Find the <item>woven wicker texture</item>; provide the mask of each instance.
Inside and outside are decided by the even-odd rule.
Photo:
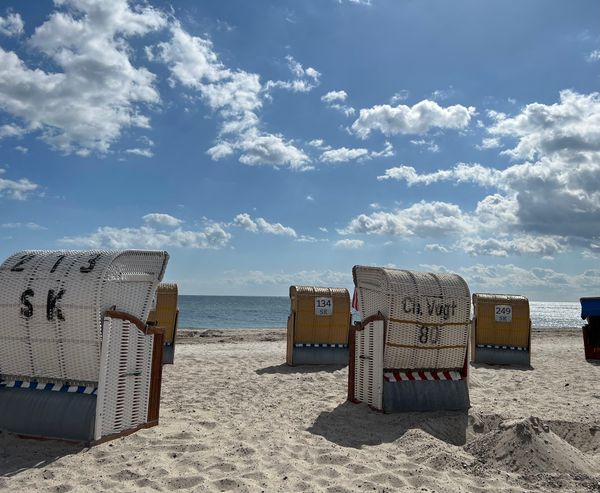
[[[530,311],[528,299],[524,296],[475,293],[473,297],[474,316],[476,320],[476,329],[474,333],[475,339],[472,344],[484,344],[504,346],[512,346],[528,348],[530,339]],[[508,317],[498,316],[496,312],[506,306],[510,306],[512,314],[509,321],[500,321]]]
[[[362,331],[356,332],[355,349],[355,364],[354,368],[355,376],[354,384],[355,388],[355,397],[358,401],[366,403],[381,411],[382,407],[383,383],[383,345],[384,323],[382,320],[369,323]]]
[[[146,422],[148,413],[148,402],[151,372],[153,335],[145,335],[133,324],[127,321],[105,317],[103,324],[104,337],[100,378],[98,390],[98,404],[96,412],[95,431],[95,439],[128,430]]]
[[[463,367],[467,350],[470,318],[470,296],[468,286],[462,278],[455,274],[443,274],[419,272],[373,267],[355,266],[353,270],[354,281],[358,292],[359,305],[363,318],[381,312],[387,319],[387,329],[384,352],[384,367],[388,369],[425,370],[433,369],[437,370],[458,369]]]
[[[178,308],[178,289],[177,284],[160,283],[157,288],[155,298],[155,303],[153,308],[148,315],[148,322],[154,322],[156,325],[165,329],[165,344],[172,344],[174,341],[174,336],[176,327]]]
[[[69,382],[85,385],[97,383],[99,379],[102,332],[101,315],[113,306],[143,320],[147,318],[153,293],[163,276],[168,259],[167,252],[129,250],[125,251],[23,251],[9,257],[0,267],[0,376],[26,380]]]
[[[332,344],[347,344],[350,319],[350,297],[346,288],[327,288],[300,286],[290,286],[290,295],[291,308],[290,319],[291,323],[288,328],[293,330],[292,344],[304,343],[321,344],[325,343]],[[319,299],[327,305],[324,309],[326,313],[330,311],[332,315],[317,315]]]

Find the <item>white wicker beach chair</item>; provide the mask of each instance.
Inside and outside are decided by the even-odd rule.
[[[363,322],[350,331],[349,401],[365,402],[374,408],[385,412],[465,409],[469,407],[467,361],[470,315],[470,298],[468,286],[460,276],[453,274],[436,274],[374,267],[354,266],[353,275]]]
[[[167,252],[129,250],[125,251],[24,251],[9,257],[0,267],[0,429],[23,435],[89,442],[100,441],[158,423],[163,330],[145,326],[153,293],[163,276],[168,259]]]

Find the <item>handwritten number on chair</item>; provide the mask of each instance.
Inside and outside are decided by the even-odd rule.
[[[19,262],[17,262],[11,269],[12,272],[22,272],[24,269],[23,265],[33,259],[36,256],[33,254],[28,254],[21,256]]]
[[[439,340],[440,334],[440,328],[438,327],[419,326],[419,334],[418,339],[420,343],[425,344],[429,343],[433,344],[437,344]]]
[[[33,306],[31,302],[27,299],[34,296],[34,291],[29,288],[23,292],[20,299],[22,305],[20,310],[22,316],[26,319],[32,318],[33,313]]]
[[[101,257],[101,254],[97,254],[97,255],[93,257],[88,260],[88,264],[89,265],[80,267],[80,272],[83,273],[87,273],[91,272],[94,268],[98,259]]]

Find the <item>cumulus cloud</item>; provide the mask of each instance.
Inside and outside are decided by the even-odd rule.
[[[343,162],[347,162],[355,160],[362,160],[383,157],[394,156],[394,150],[392,144],[386,141],[384,148],[380,151],[370,151],[364,148],[349,148],[343,147],[335,149],[330,149],[323,152],[319,158],[321,162],[334,163]]]
[[[421,201],[403,209],[398,209],[391,212],[377,211],[370,214],[361,214],[352,220],[345,228],[337,231],[341,234],[372,234],[389,235],[405,237],[433,237],[441,235],[456,235],[473,231],[473,224],[468,215],[464,214],[458,205],[444,202],[431,202]]]
[[[150,213],[143,216],[142,218],[145,223],[152,223],[164,226],[169,226],[174,227],[180,225],[183,221],[175,217],[168,214],[162,213]]]
[[[458,105],[443,107],[434,101],[424,100],[411,107],[404,105],[393,106],[387,105],[376,105],[371,108],[361,109],[358,118],[352,125],[352,131],[361,138],[366,139],[374,130],[378,130],[386,136],[402,134],[412,134],[421,135],[427,133],[431,128],[454,129],[461,129],[468,126],[472,117],[475,113],[475,108]]]
[[[448,253],[450,250],[446,247],[442,245],[435,243],[433,244],[428,244],[425,246],[425,250],[427,251],[443,253]]]
[[[469,183],[496,190],[478,202],[471,219],[473,231],[480,236],[463,243],[462,248],[469,253],[501,256],[526,254],[548,256],[565,251],[568,246],[590,248],[600,225],[600,93],[580,94],[571,91],[562,91],[558,102],[553,104],[534,103],[524,106],[515,117],[493,111],[487,113],[494,123],[488,128],[494,148],[501,138],[510,138],[514,145],[501,152],[520,162],[500,170],[475,163],[459,163],[452,168],[420,173],[412,166],[403,165],[388,169],[377,180],[403,180],[408,186],[427,185],[439,182]],[[361,219],[361,224],[373,224],[374,231],[387,230],[376,226],[381,223],[368,216]],[[484,234],[494,229],[494,238],[486,238]]]
[[[497,238],[477,239],[467,238],[461,241],[459,246],[467,253],[473,255],[486,255],[502,257],[506,257],[510,255],[532,255],[550,257],[565,250],[564,241],[559,237],[523,235],[518,235],[511,238]]]
[[[17,36],[22,34],[24,30],[24,25],[23,21],[21,17],[18,13],[9,13],[4,17],[0,16],[0,34],[7,36]]]
[[[170,27],[171,39],[166,42],[162,42],[147,50],[148,58],[167,64],[171,73],[171,85],[180,84],[197,92],[210,109],[220,116],[222,121],[221,128],[216,143],[207,152],[214,161],[239,153],[239,162],[249,165],[285,166],[298,170],[310,169],[308,156],[291,141],[280,135],[265,132],[260,129],[260,119],[257,113],[263,106],[262,95],[266,94],[257,74],[227,68],[219,59],[210,41],[188,33],[175,21]],[[291,57],[287,60],[293,73],[311,80],[316,84],[320,74],[312,68],[305,69]],[[291,85],[297,90],[301,90],[299,85]]]
[[[459,163],[454,168],[446,170],[440,170],[430,173],[418,173],[414,167],[404,165],[385,170],[385,174],[377,177],[378,181],[391,180],[389,179],[405,181],[409,187],[418,184],[429,185],[441,181],[454,181],[460,183],[468,182],[475,183],[482,186],[500,186],[502,183],[502,172],[492,168],[488,168],[478,164]]]
[[[109,4],[101,1],[65,0],[56,4],[61,10],[51,14],[43,24],[36,28],[28,43],[30,47],[49,58],[58,71],[30,67],[14,53],[0,48],[0,108],[21,122],[29,132],[39,132],[43,140],[62,152],[86,155],[93,151],[105,153],[126,128],[134,127],[149,128],[149,118],[143,114],[144,107],[161,102],[154,85],[155,77],[147,68],[133,66],[128,40],[162,28],[168,22],[163,14],[148,6],[130,7],[126,0],[117,0]]]
[[[258,233],[260,232],[269,234],[289,236],[294,237],[298,236],[294,229],[290,227],[284,226],[280,223],[270,223],[261,217],[253,219],[248,213],[240,213],[233,219],[233,225],[254,233]]]
[[[496,292],[505,292],[508,285],[513,292],[537,294],[545,299],[552,293],[556,299],[563,300],[571,298],[568,293],[576,292],[582,294],[592,294],[600,284],[600,269],[589,269],[577,274],[560,272],[547,268],[525,268],[512,264],[477,264],[472,266],[459,268],[455,271],[464,277],[473,291]],[[447,272],[446,267],[434,265],[420,265],[427,270],[442,272]]]
[[[311,67],[305,68],[289,54],[286,58],[288,63],[288,67],[295,78],[293,80],[281,81],[282,80],[274,81],[270,80],[266,83],[265,88],[266,92],[272,89],[282,89],[294,92],[309,92],[320,84],[320,78],[321,74],[315,69]]]
[[[364,242],[363,240],[353,239],[344,239],[337,241],[335,244],[336,247],[347,249],[358,249],[363,247],[364,246]]]
[[[347,93],[343,90],[338,91],[331,91],[322,96],[321,99],[328,107],[336,110],[341,112],[347,116],[351,116],[355,113],[355,109],[352,107],[345,104],[347,97]]]
[[[147,226],[143,226],[139,228],[130,228],[100,227],[93,234],[82,236],[71,236],[65,237],[60,240],[64,244],[93,249],[107,248],[111,249],[138,248],[158,249],[170,247],[177,247],[199,249],[219,249],[225,247],[231,238],[231,234],[224,230],[220,224],[210,224],[202,230],[185,230],[181,228],[166,231]]]
[[[17,200],[25,200],[34,192],[39,189],[39,185],[32,182],[26,178],[21,178],[17,180],[13,180],[1,177],[7,171],[1,168],[0,169],[0,198],[6,197],[5,198]]]

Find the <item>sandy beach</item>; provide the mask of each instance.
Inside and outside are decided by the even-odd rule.
[[[483,366],[471,367],[470,380],[471,408],[468,413],[433,413],[385,415],[346,401],[347,368],[289,367],[284,364],[285,345],[283,329],[265,330],[220,330],[181,332],[174,366],[164,367],[160,425],[92,448],[50,441],[23,440],[4,433],[0,434],[0,491],[178,491],[379,491],[459,492],[600,491],[600,367],[585,362],[580,331],[533,331],[532,371]]]

